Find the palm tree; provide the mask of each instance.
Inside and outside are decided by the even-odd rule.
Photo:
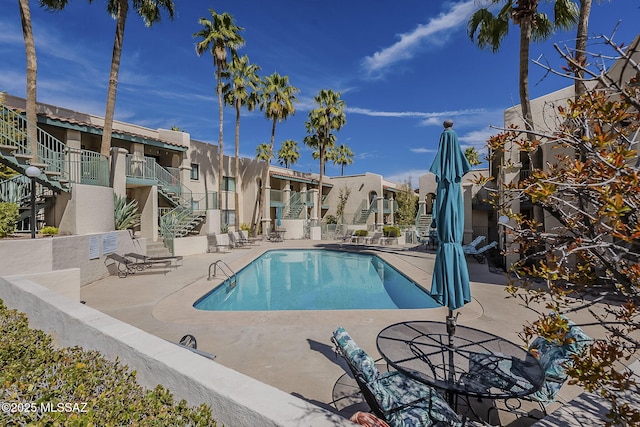
[[[533,123],[530,103],[528,79],[529,75],[529,54],[531,41],[538,41],[548,39],[555,29],[569,29],[577,23],[578,8],[573,0],[554,0],[554,21],[550,21],[547,15],[538,11],[539,0],[491,0],[488,7],[483,7],[478,10],[470,17],[467,27],[470,38],[481,48],[490,48],[494,53],[498,51],[502,42],[508,33],[510,20],[520,27],[519,68],[519,91],[522,113],[527,131],[533,130]],[[495,16],[489,9],[490,5],[503,4]],[[534,138],[533,134],[529,133],[530,138]]]
[[[113,49],[104,122],[103,134],[101,144],[101,154],[105,156],[110,156],[111,140],[114,116],[118,78],[124,35],[125,25],[129,7],[129,0],[109,0],[107,3],[107,10],[111,15],[116,17],[116,30]],[[161,9],[165,9],[172,21],[174,14],[174,4],[172,0],[132,0],[132,5],[139,16],[144,20],[145,26],[149,27],[161,20]],[[61,0],[60,3],[66,3],[66,0]]]
[[[532,132],[534,128],[530,102],[528,76],[529,78],[529,56],[531,40],[536,41],[548,39],[555,29],[569,29],[575,25],[578,17],[578,8],[575,2],[571,0],[554,0],[554,21],[550,21],[547,15],[538,11],[539,0],[491,0],[488,6],[502,4],[497,14],[493,14],[488,7],[482,7],[470,17],[467,26],[469,36],[481,48],[490,48],[494,53],[499,50],[501,43],[508,33],[510,20],[520,27],[519,66],[519,94],[522,114],[528,139],[531,145],[535,147],[535,136]],[[542,151],[540,146],[530,154],[530,170],[543,169],[543,158]],[[534,218],[537,223],[542,225],[544,221],[543,213],[541,207],[537,203],[534,207]]]
[[[328,154],[327,158],[333,161],[334,165],[341,165],[341,176],[345,175],[344,174],[344,170],[345,166],[353,164],[353,160],[354,154],[348,145],[340,144],[340,146],[332,148]]]
[[[480,156],[478,152],[475,147],[469,147],[465,150],[464,154],[471,166],[475,166],[481,164]]]
[[[284,165],[288,169],[291,165],[296,163],[300,156],[298,144],[295,140],[287,139],[282,143],[281,147],[278,151],[277,155],[279,164]]]
[[[320,148],[319,139],[317,135],[313,134],[305,137],[304,141],[306,145],[313,149],[312,154],[313,160],[320,160]],[[335,145],[336,140],[336,136],[330,132],[328,140],[328,144],[326,142],[325,159],[323,170],[323,174],[326,174],[326,163],[333,160],[333,153],[332,151]]]
[[[239,200],[239,189],[241,188],[239,171],[240,119],[241,106],[246,106],[249,111],[253,111],[257,103],[257,88],[260,81],[257,72],[261,69],[257,65],[249,63],[248,56],[239,57],[235,54],[224,76],[231,80],[223,88],[225,103],[234,107],[236,112],[235,135],[235,170],[234,174],[235,184],[235,199],[236,217],[239,222],[241,219],[241,212]]]
[[[36,108],[37,86],[37,63],[35,45],[32,29],[29,2],[28,0],[19,0],[19,4],[26,57],[26,108],[27,130],[27,144],[31,154],[31,163],[38,163],[37,134],[37,115]]]
[[[290,116],[295,114],[295,110],[294,103],[298,101],[296,95],[299,90],[289,84],[288,76],[280,76],[277,72],[265,77],[261,82],[259,101],[260,110],[265,112],[266,118],[272,121],[271,137],[267,152],[269,160],[272,158],[275,137],[276,123],[285,120]],[[260,200],[260,208],[258,218],[254,226],[254,231],[259,222],[266,203],[266,189],[269,177],[269,162],[267,161],[264,167],[262,181],[262,188]]]
[[[256,148],[256,159],[260,161],[270,162],[273,157],[273,154],[268,143],[260,143]]]
[[[244,40],[238,33],[244,29],[235,25],[232,15],[226,13],[218,14],[210,7],[211,20],[201,17],[198,22],[204,27],[192,36],[202,38],[196,45],[196,52],[198,56],[202,55],[205,51],[210,50],[216,70],[216,89],[218,98],[219,116],[218,161],[218,198],[221,198],[223,187],[223,158],[224,154],[223,137],[223,123],[224,115],[222,74],[227,65],[227,56],[228,50],[234,55],[238,49],[244,45]]]
[[[340,97],[341,93],[323,89],[314,98],[314,102],[319,107],[309,112],[308,119],[305,123],[306,130],[309,135],[305,139],[305,144],[317,148],[319,155],[320,162],[319,185],[319,197],[317,209],[318,220],[322,219],[322,188],[325,158],[327,150],[336,142],[331,139],[331,131],[335,130],[338,131],[346,124],[345,103]]]

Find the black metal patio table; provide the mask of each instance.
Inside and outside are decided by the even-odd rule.
[[[382,330],[377,337],[377,347],[381,355],[392,367],[414,379],[445,391],[449,404],[456,406],[458,395],[491,399],[522,397],[533,393],[542,387],[545,375],[540,363],[524,348],[503,338],[480,330],[458,325],[450,342],[446,323],[430,321],[408,321],[391,325]]]

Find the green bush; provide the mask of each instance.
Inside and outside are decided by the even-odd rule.
[[[383,229],[383,235],[386,237],[399,237],[400,235],[400,228],[396,226],[384,226]]]
[[[40,234],[45,235],[56,235],[59,233],[59,229],[57,227],[51,226],[45,226],[40,229]]]
[[[325,216],[325,220],[326,224],[336,224],[338,223],[337,218],[333,215],[330,214]]]
[[[19,217],[19,209],[17,203],[9,202],[0,202],[0,238],[5,237],[14,232],[16,228],[16,223]]]
[[[364,237],[368,236],[368,230],[355,230],[355,231],[354,235],[360,237]]]
[[[195,408],[188,407],[186,401],[175,402],[170,392],[159,385],[153,390],[146,390],[135,382],[136,373],[118,362],[108,361],[96,351],[84,351],[79,347],[55,349],[49,336],[42,331],[30,329],[25,315],[14,310],[9,310],[0,299],[0,392],[0,400],[22,411],[0,411],[0,425],[71,426],[120,426],[124,425],[155,426],[216,426],[209,407],[205,404]],[[73,406],[64,406],[62,411],[55,409],[67,404]]]

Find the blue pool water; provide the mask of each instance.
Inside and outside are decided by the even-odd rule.
[[[425,291],[394,268],[375,255],[323,250],[274,250],[265,253],[236,274],[236,285],[225,282],[194,303],[195,308],[203,310],[228,311],[311,310],[380,309],[411,309],[440,307]]]

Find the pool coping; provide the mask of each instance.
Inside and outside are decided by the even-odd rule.
[[[311,321],[323,319],[346,310],[285,310],[263,311],[214,311],[197,309],[192,305],[199,299],[223,283],[227,279],[222,274],[209,280],[205,277],[182,288],[158,302],[153,310],[153,317],[165,322],[177,322],[185,324],[198,324],[214,322],[218,325],[238,326],[242,324],[252,325],[258,322],[268,322],[272,324],[289,324],[291,320],[299,318],[302,312]],[[382,259],[429,294],[434,258],[428,259],[423,269],[409,262],[404,258],[409,252],[396,248],[355,245],[332,247],[327,246],[321,247],[284,247],[264,246],[252,251],[247,251],[225,263],[234,271],[239,271],[267,252],[279,250],[320,249],[375,255]],[[348,310],[357,312],[364,316],[370,316],[379,311],[388,311],[397,312],[406,316],[419,314],[425,310],[441,311],[444,317],[448,309],[441,307],[422,309],[370,309]],[[472,301],[459,310],[468,319],[478,317],[483,313],[478,301],[472,298]]]

